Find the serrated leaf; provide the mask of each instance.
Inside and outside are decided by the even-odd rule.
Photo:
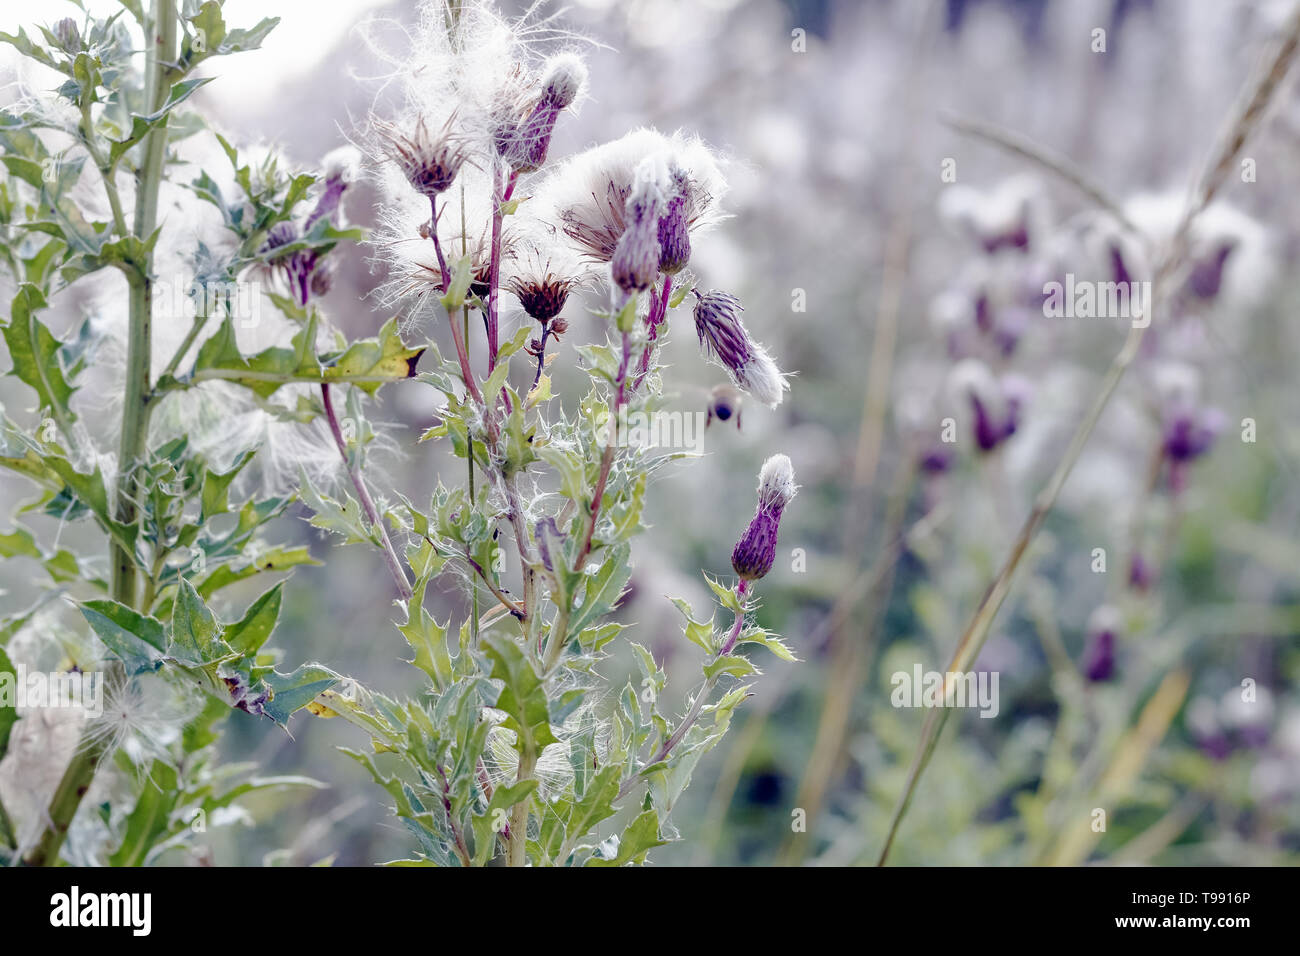
[[[59,355],[61,344],[35,316],[36,311],[48,307],[45,298],[36,286],[24,283],[20,288],[12,303],[9,321],[3,326],[3,335],[13,367],[10,373],[36,391],[41,407],[54,410],[64,421],[70,422],[76,419],[68,406],[75,389],[68,383]]]
[[[100,599],[85,602],[80,609],[83,616],[106,647],[123,662],[131,673],[156,670],[163,658],[166,650],[165,626],[155,618],[141,614],[122,604],[111,600]]]
[[[722,675],[737,677],[743,677],[759,673],[756,667],[745,657],[734,655],[727,655],[706,663],[703,667],[703,671],[706,678],[712,678]]]
[[[209,662],[230,650],[220,639],[222,627],[189,580],[183,578],[179,580],[178,592],[172,608],[170,641],[167,652],[179,660],[191,663]]]
[[[570,622],[570,634],[577,633],[614,608],[618,603],[631,576],[632,570],[626,545],[621,545],[605,554],[604,562],[596,573],[586,577],[586,587],[582,604],[573,612]]]
[[[265,714],[282,726],[286,725],[291,714],[306,706],[321,693],[338,683],[341,678],[335,672],[318,664],[303,664],[287,675],[274,671],[266,676],[265,682],[272,692],[272,697],[265,703]]]
[[[270,637],[278,621],[282,600],[283,582],[277,582],[251,605],[240,620],[229,625],[224,634],[224,640],[231,649],[245,657],[255,655]]]
[[[617,853],[611,858],[592,857],[588,862],[587,866],[622,866],[631,863],[643,863],[647,852],[657,846],[665,845],[667,841],[660,838],[658,813],[653,809],[646,809],[634,820],[619,838]]]
[[[496,632],[491,632],[481,638],[484,648],[493,665],[491,675],[493,679],[502,681],[503,687],[495,706],[506,713],[505,726],[518,734],[517,749],[522,753],[540,754],[544,747],[557,742],[549,724],[549,705],[544,685],[530,662],[514,639],[507,635]]]

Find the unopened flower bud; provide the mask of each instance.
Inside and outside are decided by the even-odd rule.
[[[698,337],[707,354],[715,358],[729,371],[735,384],[769,407],[774,408],[779,404],[788,385],[774,362],[761,345],[752,340],[741,322],[740,314],[743,310],[738,299],[732,295],[714,290],[702,294],[697,290],[693,290],[697,298],[694,314]]]
[[[755,515],[733,550],[732,557],[733,570],[745,581],[759,580],[770,571],[774,563],[780,522],[783,511],[797,491],[790,459],[783,453],[768,458],[760,472],[758,490],[758,505]]]
[[[77,23],[71,18],[63,18],[56,23],[52,31],[62,49],[69,54],[80,52],[82,48],[82,42]]]

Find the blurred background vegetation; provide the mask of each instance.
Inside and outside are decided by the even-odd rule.
[[[1143,195],[1181,196],[1288,4],[1226,0],[855,2],[848,0],[577,0],[563,24],[603,44],[591,53],[591,96],[575,119],[560,124],[551,152],[555,158],[642,125],[694,131],[730,156],[729,220],[699,242],[693,267],[703,283],[741,296],[750,328],[796,376],[785,405],[745,410],[743,428],[710,427],[703,460],[679,467],[653,487],[630,595],[620,611],[684,689],[698,663],[665,593],[706,601],[700,570],[727,575],[730,548],[752,511],[752,479],[767,454],[788,453],[803,490],[786,514],[777,568],[763,581],[760,624],[783,634],[805,662],[790,666],[771,658],[725,742],[704,760],[674,819],[684,839],[654,855],[669,864],[867,863],[876,860],[925,712],[890,705],[892,672],[941,668],[1123,338],[1122,323],[1024,316],[1006,365],[1032,385],[1018,432],[990,456],[974,450],[968,406],[952,405],[960,433],[944,470],[919,468],[946,412],[955,356],[948,307],[992,283],[1032,281],[1035,267],[1089,274],[1091,204],[1056,175],[946,124],[949,115],[1012,129],[1064,157],[1124,203]],[[998,716],[953,715],[890,858],[902,864],[1017,864],[1096,861],[1194,865],[1295,863],[1300,852],[1300,403],[1295,265],[1300,249],[1300,105],[1293,76],[1258,140],[1247,148],[1258,175],[1225,190],[1235,246],[1216,297],[1175,317],[1108,410],[1026,564],[978,664],[1001,675]],[[231,3],[226,19],[283,13],[284,22],[263,50],[232,61],[230,74],[194,98],[233,139],[274,144],[307,167],[339,144],[380,93],[382,69],[365,40],[397,37],[414,3]],[[404,834],[365,775],[333,747],[362,743],[341,721],[294,720],[289,737],[237,712],[224,741],[229,757],[323,780],[329,788],[266,807],[257,820],[211,830],[201,861],[365,864],[403,856]],[[309,543],[325,565],[300,569],[287,591],[280,643],[290,660],[316,659],[390,694],[416,693],[384,564],[369,550],[332,548],[294,511],[281,520],[281,537]],[[1160,363],[1171,356],[1197,371],[1201,396],[1230,423],[1178,493],[1145,490],[1151,456],[1160,446]],[[415,439],[430,422],[425,388],[394,388],[371,419],[389,424],[373,483],[418,498],[461,470]],[[324,306],[349,335],[371,334],[385,317],[370,294],[385,278],[361,250],[346,262]],[[679,385],[676,407],[702,411],[716,371],[700,363],[686,313],[675,315],[667,356]],[[1028,249],[990,257],[970,227],[996,226],[1007,195],[1028,196]],[[1088,680],[1089,623],[1104,604],[1120,615],[1112,675]],[[1158,579],[1146,590],[1127,587],[1126,547],[1135,526],[1153,543]],[[595,336],[599,321],[574,309],[556,373],[563,390],[574,345]],[[7,7],[2,28],[63,15],[61,3]],[[30,568],[0,563],[5,602],[20,603]],[[359,187],[347,201],[354,222],[373,223],[372,194]],[[439,619],[466,614],[450,589],[429,603]],[[61,305],[69,317],[90,306],[74,293]],[[1257,442],[1240,441],[1241,419],[1257,422]],[[795,809],[807,812],[807,832],[791,832]],[[1106,573],[1094,571],[1095,547],[1108,550]],[[4,478],[0,494],[15,501],[18,479]],[[1243,679],[1256,685],[1254,704],[1240,701]],[[1106,832],[1092,831],[1095,808],[1106,810]],[[17,402],[17,385],[4,381],[0,400]]]

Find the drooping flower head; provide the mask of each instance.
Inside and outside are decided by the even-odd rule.
[[[797,493],[792,464],[785,454],[777,454],[767,459],[760,472],[758,490],[758,505],[755,515],[733,550],[732,557],[733,569],[742,580],[749,581],[760,579],[770,571],[774,563],[780,522],[784,509]]]
[[[772,409],[779,405],[789,383],[764,348],[750,337],[740,318],[743,309],[735,296],[714,290],[704,293],[693,290],[697,298],[694,314],[697,333],[702,347],[729,372],[735,384]]]

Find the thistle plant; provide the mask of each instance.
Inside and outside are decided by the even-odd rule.
[[[312,786],[305,778],[258,777],[253,767],[220,764],[214,747],[224,718],[236,709],[281,726],[337,676],[316,664],[284,667],[268,643],[280,612],[283,581],[234,603],[226,594],[313,560],[304,548],[278,546],[267,539],[267,525],[291,505],[292,494],[261,494],[274,476],[253,462],[265,450],[248,437],[273,432],[278,422],[299,430],[322,413],[305,384],[339,380],[370,388],[408,375],[412,356],[391,332],[359,343],[326,343],[319,314],[286,307],[283,319],[262,314],[255,277],[276,269],[295,290],[319,283],[318,263],[340,242],[360,235],[335,228],[339,183],[289,171],[272,155],[251,161],[187,107],[190,97],[211,79],[195,73],[203,63],[257,47],[276,20],[239,30],[226,25],[220,4],[157,1],[147,13],[134,3],[105,19],[64,20],[50,28],[0,37],[34,63],[39,75],[63,78],[53,94],[30,93],[0,114],[5,281],[13,293],[3,331],[11,371],[31,400],[4,417],[1,465],[28,482],[31,494],[7,535],[6,555],[36,560],[50,577],[35,601],[6,613],[0,647],[0,671],[13,675],[16,663],[99,679],[105,708],[87,711],[86,700],[60,700],[74,719],[60,722],[6,708],[0,751],[18,788],[33,775],[32,760],[63,767],[50,792],[32,788],[21,816],[6,811],[5,858],[39,866],[69,860],[140,864],[185,845],[196,824],[262,790]],[[93,297],[95,315],[66,338],[41,321],[45,309],[74,286]],[[211,221],[207,239],[195,241],[163,205]],[[241,327],[285,341],[252,353],[241,342]],[[233,439],[232,425],[252,415],[264,422]],[[204,169],[204,153],[220,155],[220,166]],[[317,211],[300,223],[300,210],[311,201]]]
[[[0,622],[0,675],[24,665],[103,678],[105,707],[52,726],[29,711],[0,710],[0,779],[33,781],[18,810],[0,805],[0,852],[8,862],[142,864],[187,851],[198,825],[257,792],[312,788],[311,779],[257,776],[255,767],[222,764],[215,745],[232,710],[283,728],[295,712],[333,719],[410,834],[412,861],[442,865],[635,864],[676,835],[670,816],[699,759],[717,743],[760,671],[744,651],[758,644],[787,662],[794,654],[754,621],[757,582],[772,568],[781,516],[796,490],[790,459],[773,455],[760,474],[758,512],[731,551],[735,575],[704,576],[718,606],[702,613],[678,599],[684,640],[698,647],[702,674],[675,717],[663,668],[616,615],[628,585],[649,483],[690,454],[629,441],[628,416],[656,413],[671,390],[656,353],[693,291],[698,335],[734,381],[709,413],[738,419],[737,387],[775,408],[788,384],[741,323],[736,298],[698,288],[689,266],[701,231],[719,221],[725,184],[716,155],[698,139],[645,129],[558,162],[551,157],[554,130],[583,99],[587,77],[577,42],[542,24],[506,21],[487,2],[426,3],[400,78],[404,101],[310,171],[298,171],[273,149],[238,146],[189,108],[210,61],[256,48],[277,21],[239,30],[225,23],[221,3],[156,0],[147,11],[132,2],[110,18],[74,20],[1,38],[62,83],[0,112],[0,263],[14,294],[3,329],[7,353],[29,401],[0,421],[0,464],[31,484],[33,495],[2,539],[5,557],[38,561],[49,579],[40,598]],[[272,543],[276,520],[295,507],[337,544],[360,544],[388,569],[403,638],[426,686],[407,700],[316,663],[286,663],[270,647],[291,569],[317,561],[306,548]],[[420,433],[393,439],[406,456],[430,456],[440,447],[462,463],[420,503],[367,468],[384,425],[369,420],[380,388],[432,389],[439,413]],[[395,315],[366,338],[347,339],[325,307],[341,262],[366,254],[344,211],[355,181],[368,174],[379,191],[381,226],[368,240]],[[48,327],[40,316],[74,285],[88,293],[96,316],[72,331]],[[434,581],[454,583],[464,596],[464,621],[440,623],[426,605]],[[579,304],[591,309],[594,341],[574,332]],[[610,673],[629,658],[636,672],[625,684]],[[47,790],[40,781],[51,760],[64,767]],[[189,290],[187,308],[175,309],[174,289]]]
[[[779,639],[748,621],[756,605],[752,586],[771,566],[780,511],[795,489],[789,460],[779,455],[764,469],[761,529],[747,531],[737,553],[752,556],[737,582],[707,578],[719,606],[732,620],[722,629],[680,600],[684,637],[702,651],[702,679],[676,720],[663,705],[667,676],[647,648],[622,634],[629,626],[612,619],[630,578],[632,541],[642,529],[647,482],[685,452],[658,453],[628,440],[627,419],[660,408],[666,385],[654,351],[685,294],[691,232],[714,221],[723,183],[715,158],[701,142],[643,130],[554,164],[548,156],[552,131],[583,94],[586,70],[573,50],[538,51],[525,24],[504,22],[485,4],[467,4],[448,17],[432,4],[413,46],[430,68],[409,74],[404,115],[378,121],[372,154],[382,195],[384,228],[374,241],[395,276],[390,295],[410,306],[408,325],[430,324],[433,336],[415,380],[441,394],[440,418],[420,439],[444,442],[467,466],[463,485],[441,476],[431,502],[422,508],[394,489],[388,529],[406,544],[397,588],[413,580],[401,630],[429,684],[423,697],[401,701],[352,686],[327,691],[319,703],[368,732],[370,748],[348,751],[390,795],[412,837],[413,859],[437,865],[635,863],[675,834],[669,817],[697,762],[720,739],[758,669],[740,649],[759,643],[787,661],[794,657]],[[440,576],[457,581],[474,596],[460,628],[438,621],[422,605],[431,581]],[[550,353],[573,323],[564,313],[586,292],[608,303],[596,310],[605,339]],[[319,524],[355,541],[354,505],[311,491]],[[631,649],[637,674],[620,689],[602,671],[619,648]],[[505,333],[507,291],[523,310],[516,334]],[[765,405],[779,398],[785,382],[770,360]],[[559,381],[587,381],[566,406]],[[412,139],[392,130],[437,128],[439,137]],[[444,359],[437,342],[450,342],[455,356]]]

